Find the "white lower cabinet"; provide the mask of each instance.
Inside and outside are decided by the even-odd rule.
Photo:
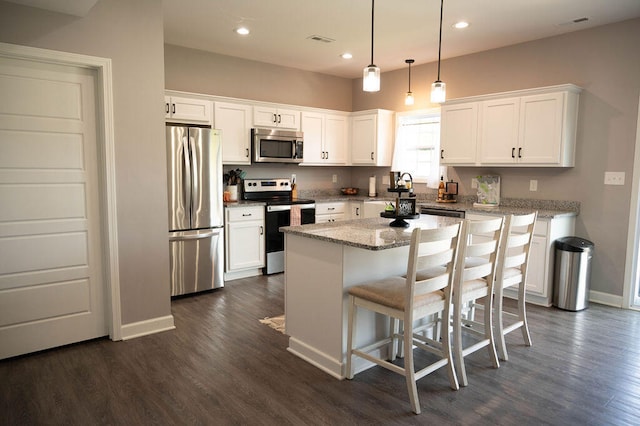
[[[363,213],[362,218],[373,218],[380,217],[380,213],[384,211],[387,204],[387,202],[383,201],[365,201],[363,208]]]
[[[315,219],[316,223],[320,223],[333,222],[340,220],[344,220],[349,218],[347,207],[347,202],[316,202],[316,210]]]
[[[252,206],[250,207],[229,207],[225,209],[225,280],[228,280],[261,274],[261,268],[265,266],[264,206]]]
[[[526,301],[537,305],[552,306],[555,240],[562,237],[573,235],[575,230],[575,216],[560,216],[553,218],[538,218],[535,225],[530,250],[529,268],[526,286]],[[487,216],[494,217],[498,215],[468,213],[465,218],[475,220],[484,220]],[[517,298],[517,288],[507,288],[504,293],[506,297]]]
[[[362,201],[350,201],[349,203],[350,219],[359,219],[364,218],[364,210],[363,212],[364,202]]]

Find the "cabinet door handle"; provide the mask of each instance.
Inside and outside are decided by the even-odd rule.
[[[356,216],[357,216],[361,215],[359,213],[359,207],[356,207]]]
[[[329,155],[328,151],[325,152],[326,156],[325,159],[329,159]]]
[[[165,103],[166,111],[164,111],[168,114],[170,112],[170,108],[169,103]]]
[[[174,102],[172,105],[172,113],[175,114],[176,112],[176,107]]]
[[[249,217],[253,215],[250,213],[243,213],[242,216],[245,217]]]
[[[278,114],[278,118],[277,123],[280,124],[281,122],[281,116],[282,115]]]
[[[441,149],[440,158],[440,159],[444,159],[444,149]]]
[[[264,230],[263,226],[258,227],[260,228],[260,235],[263,235],[264,234]]]
[[[522,157],[521,153],[522,149],[520,146],[518,149],[518,158],[522,158]]]
[[[371,160],[374,160],[374,152],[371,152]]]
[[[511,154],[512,158],[515,158],[515,147],[512,147],[512,152]]]
[[[336,209],[332,207],[328,207],[327,209],[328,211],[332,211]]]

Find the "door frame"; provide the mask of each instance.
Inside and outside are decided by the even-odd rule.
[[[98,188],[100,198],[103,204],[101,224],[101,242],[106,304],[107,322],[110,340],[122,340],[121,302],[120,293],[118,251],[115,172],[115,152],[113,106],[112,67],[111,59],[11,44],[0,42],[0,56],[10,58],[78,67],[96,71],[97,76],[96,99],[96,140],[98,156],[99,177]]]
[[[636,124],[636,136],[631,194],[628,233],[627,243],[623,292],[623,307],[630,309],[640,310],[640,297],[637,296],[640,289],[640,282],[639,269],[640,263],[639,259],[640,253],[640,177],[640,97],[639,95],[638,110],[638,118]]]

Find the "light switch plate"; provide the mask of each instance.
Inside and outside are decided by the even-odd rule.
[[[625,172],[605,172],[604,180],[604,184],[607,185],[624,185],[625,179]]]
[[[332,178],[332,182],[335,183],[337,183],[337,175],[335,174],[333,174]]]

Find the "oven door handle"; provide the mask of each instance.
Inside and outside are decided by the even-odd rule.
[[[274,205],[272,206],[267,206],[267,212],[290,211],[288,210],[291,210],[291,206],[289,205]]]
[[[302,209],[314,209],[316,208],[315,204],[311,203],[312,204],[298,204],[297,206],[301,207],[299,208]]]

